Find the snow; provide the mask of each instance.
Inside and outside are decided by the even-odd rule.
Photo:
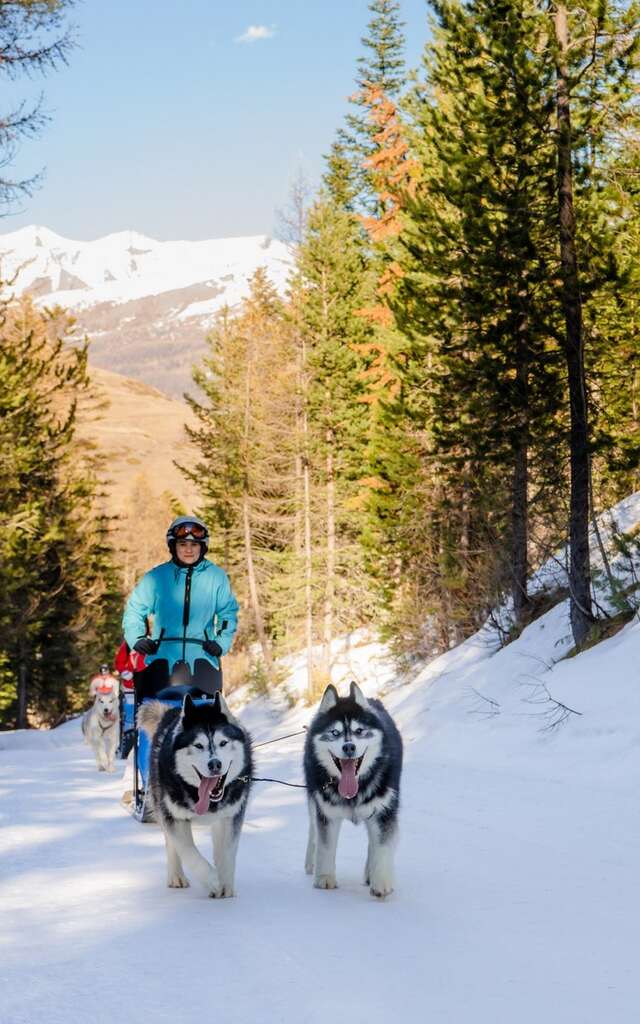
[[[283,291],[291,269],[291,258],[286,245],[265,235],[197,241],[177,241],[161,242],[132,231],[119,232],[88,242],[68,240],[43,227],[31,226],[0,236],[0,274],[17,293],[35,288],[40,301],[50,306],[58,304],[70,309],[86,309],[105,302],[118,304],[196,285],[208,285],[212,291],[211,299],[204,300],[207,313],[212,314],[225,304],[236,305],[248,292],[247,282],[259,267],[264,267],[270,279],[279,290]],[[200,314],[187,308],[181,315],[188,317]],[[73,276],[73,287],[67,276]]]
[[[613,535],[631,532],[640,522],[640,492],[636,492],[623,499],[612,508],[598,515],[597,520],[601,541],[606,551],[610,552]],[[568,557],[568,546],[563,549],[547,560],[531,577],[530,593],[553,586],[567,586],[566,568]],[[592,524],[589,533],[589,538],[592,568],[602,569],[602,559],[594,529]]]
[[[361,883],[365,852],[365,830],[344,825],[338,849],[338,891],[315,891],[303,870],[307,820],[303,793],[264,782],[255,784],[239,852],[236,899],[210,902],[196,885],[186,891],[166,889],[164,844],[157,826],[136,824],[120,806],[124,766],[113,777],[97,773],[76,719],[51,732],[0,733],[0,906],[0,1018],[4,1024],[97,1024],[218,1020],[223,1024],[325,1024],[337,1016],[375,1024],[397,1019],[418,1024],[556,1024],[631,1024],[637,1020],[638,871],[640,838],[637,792],[640,763],[640,622],[636,616],[616,635],[574,658],[564,658],[571,646],[567,603],[562,601],[530,625],[516,641],[501,649],[487,628],[416,671],[410,680],[396,678],[384,647],[362,631],[336,648],[336,682],[355,676],[369,695],[380,694],[402,730],[406,751],[395,893],[379,904]],[[236,709],[258,742],[297,731],[309,721],[312,711],[301,702],[248,700],[246,692],[234,694]],[[302,735],[257,749],[257,774],[300,783]],[[288,693],[304,692],[302,658],[291,658]]]
[[[636,789],[640,756],[640,699],[636,667],[640,649],[640,624],[632,622],[618,635],[580,656],[549,668],[566,625],[563,608],[549,612],[510,646],[493,654],[480,635],[429,665],[410,684],[392,686],[384,699],[403,730],[406,758],[396,892],[384,904],[375,903],[361,884],[365,831],[344,826],[338,853],[339,890],[316,892],[302,870],[307,812],[300,791],[256,783],[239,852],[237,899],[210,902],[196,886],[185,892],[164,888],[164,844],[158,827],[137,825],[119,806],[123,778],[97,773],[75,720],[52,732],[2,736],[0,797],[3,819],[0,895],[4,911],[0,963],[0,1019],[6,1024],[198,1020],[205,1014],[225,1022],[325,1022],[338,1006],[357,1021],[385,1021],[399,1013],[406,1021],[499,1024],[563,1020],[563,1024],[630,1023],[636,1019],[637,866],[640,854]],[[295,731],[309,719],[310,711],[300,705],[284,715],[262,699],[240,710],[257,741]],[[531,674],[581,712],[553,731],[524,699]],[[300,782],[300,736],[258,750],[258,773]],[[483,718],[470,704],[471,687],[501,703],[500,713]],[[359,664],[366,659],[367,645],[358,649]],[[380,687],[368,679],[369,694]]]

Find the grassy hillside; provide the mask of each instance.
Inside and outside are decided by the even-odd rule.
[[[210,284],[205,283],[119,303],[106,302],[74,312],[81,332],[91,338],[90,362],[92,366],[109,366],[124,374],[150,382],[171,396],[179,397],[186,391],[193,390],[190,367],[204,355],[209,321],[208,317],[181,319],[175,314],[190,303],[214,298],[221,291]]]
[[[91,445],[99,456],[104,483],[103,506],[112,519],[118,547],[122,552],[122,569],[124,585],[128,587],[140,572],[166,557],[164,534],[176,507],[188,512],[198,504],[198,493],[173,462],[188,465],[195,461],[196,454],[186,435],[184,423],[193,423],[191,412],[185,403],[168,397],[149,385],[91,366],[92,394],[82,400],[79,410],[78,439]]]

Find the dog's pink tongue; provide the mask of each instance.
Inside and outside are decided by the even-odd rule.
[[[355,797],[358,791],[359,784],[356,772],[356,758],[340,759],[341,770],[341,774],[338,786],[339,794],[346,799],[351,799]]]
[[[209,808],[209,798],[212,791],[219,779],[219,776],[202,778],[199,784],[198,791],[198,800],[195,806],[195,810],[198,815],[205,814]]]

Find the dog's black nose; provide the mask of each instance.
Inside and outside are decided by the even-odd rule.
[[[221,770],[221,760],[213,758],[208,761],[208,768],[212,776],[220,774]]]
[[[345,758],[354,758],[356,753],[356,747],[355,743],[351,742],[345,742],[343,745],[343,751]]]

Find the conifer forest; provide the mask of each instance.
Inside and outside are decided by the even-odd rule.
[[[195,512],[210,525],[209,557],[227,570],[242,606],[228,677],[265,692],[279,681],[284,657],[304,650],[308,698],[313,703],[328,682],[335,639],[365,626],[389,644],[400,668],[448,650],[476,631],[500,606],[509,610],[499,625],[505,645],[539,614],[540,595],[530,584],[533,571],[553,555],[566,560],[571,629],[576,650],[593,642],[605,616],[594,593],[589,541],[598,514],[640,487],[640,4],[632,0],[430,0],[425,6],[423,57],[417,68],[408,67],[401,2],[370,0],[346,118],[336,126],[319,183],[298,174],[278,218],[278,234],[289,250],[292,272],[283,292],[258,268],[247,298],[221,312],[193,369],[188,434],[198,456],[179,469],[201,495]],[[91,403],[90,339],[81,340],[68,313],[13,296],[8,288],[0,308],[0,723],[6,728],[59,722],[86,703],[87,665],[113,659],[126,592],[118,521],[105,514],[100,500],[106,468],[76,434],[78,402]],[[63,24],[68,3],[0,3],[0,76],[51,70],[75,56]],[[45,115],[23,107],[2,113],[0,152],[8,155]],[[622,586],[610,570],[617,611],[625,621],[636,611],[637,589]],[[29,194],[33,182],[6,179],[2,175],[0,205]],[[44,49],[29,49],[34,20],[50,34]]]

